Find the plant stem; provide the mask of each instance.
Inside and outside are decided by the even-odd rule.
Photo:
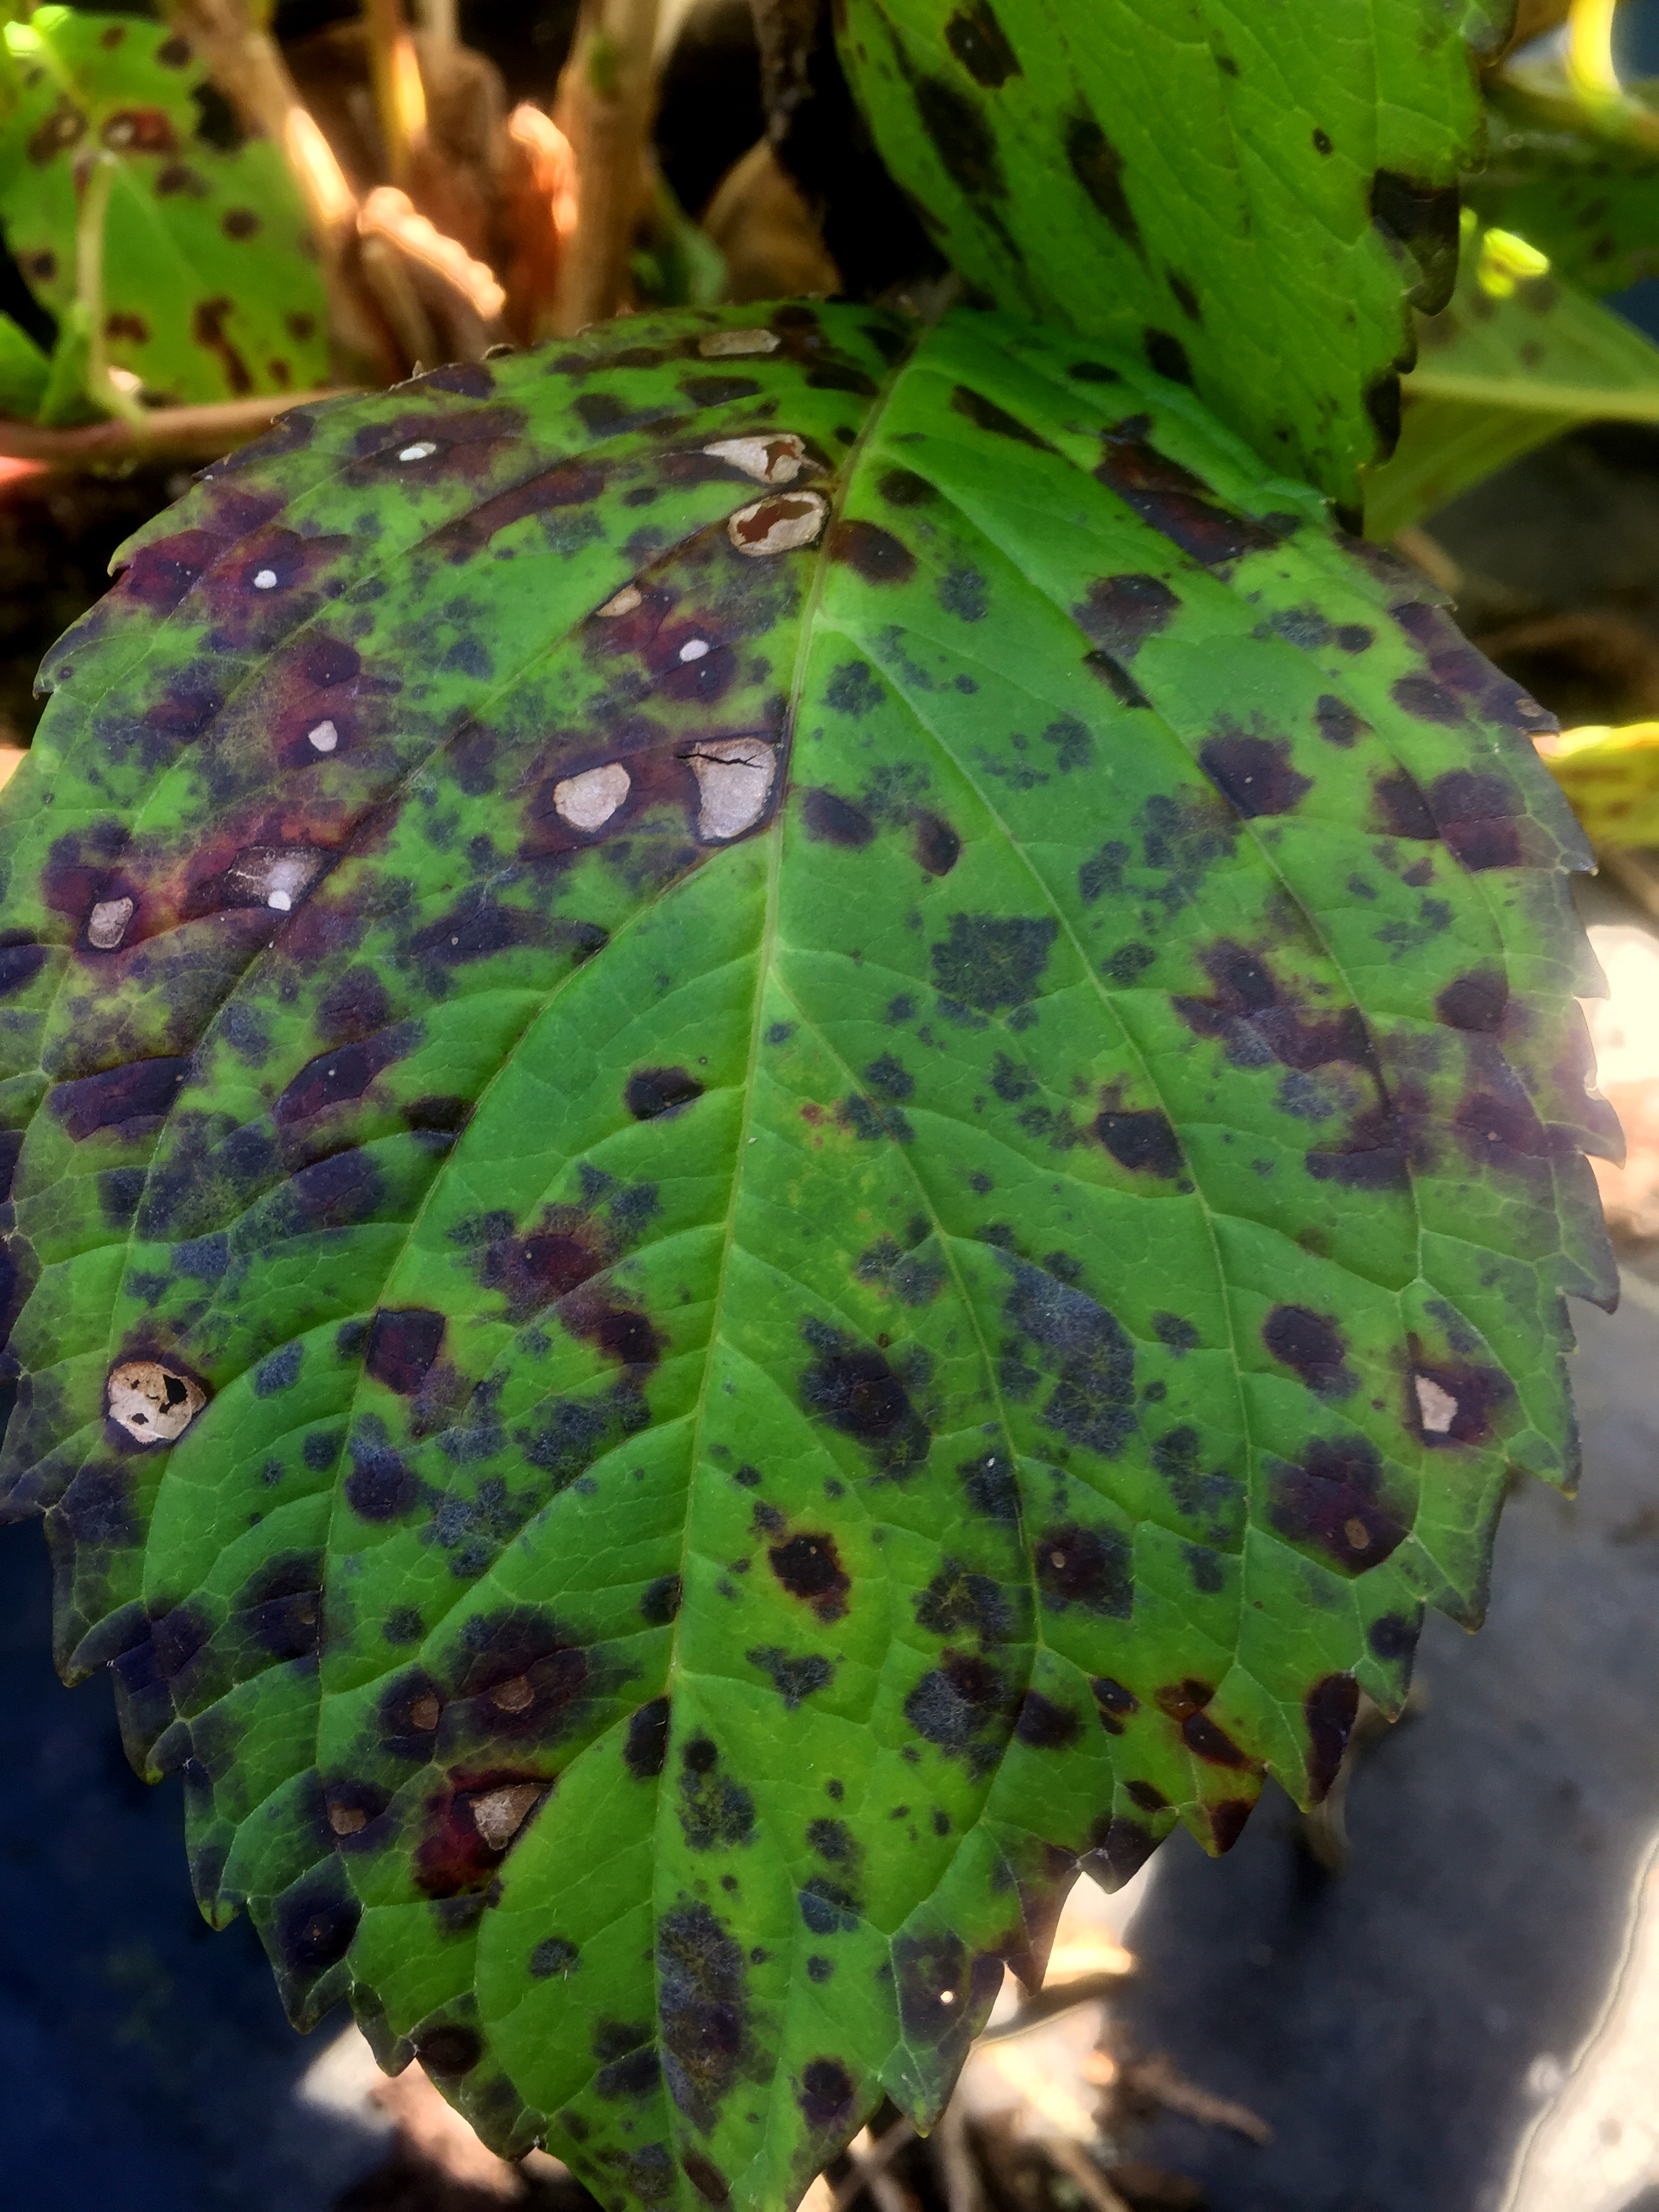
[[[555,115],[574,151],[578,207],[575,225],[562,263],[553,326],[563,336],[616,313],[627,297],[629,254],[646,191],[645,152],[653,91],[653,59],[659,0],[584,0],[575,42],[561,82]]]
[[[134,387],[125,388],[115,380],[108,356],[103,285],[104,251],[109,206],[116,173],[116,158],[106,152],[95,155],[82,189],[77,216],[76,241],[77,306],[85,319],[88,346],[86,383],[88,396],[109,414],[133,425],[143,422],[145,414]]]
[[[276,399],[270,397],[185,407],[141,410],[137,421],[125,417],[73,428],[52,428],[15,421],[0,420],[0,458],[30,460],[64,466],[83,467],[139,459],[211,459],[263,433],[289,409],[343,395],[339,388],[327,388]]]
[[[409,191],[428,131],[427,105],[417,59],[401,0],[364,0],[363,12],[376,109],[386,149],[390,181],[399,189]]]
[[[1621,94],[1621,88],[1613,55],[1612,35],[1616,0],[1572,0],[1567,23],[1567,76],[1582,97],[1592,100],[1618,99]]]

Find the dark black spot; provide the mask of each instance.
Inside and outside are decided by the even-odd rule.
[[[1311,787],[1311,780],[1291,766],[1289,741],[1235,734],[1211,739],[1200,748],[1200,762],[1206,775],[1239,814],[1246,819],[1291,812]]]
[[[1316,127],[1312,134],[1312,142],[1316,150],[1322,156],[1329,155],[1333,149],[1333,142],[1328,133],[1322,128]]]
[[[653,2045],[647,2039],[624,2056],[617,2057],[601,2068],[593,2078],[593,2093],[610,2102],[649,2097],[658,2089],[661,2077],[661,2065]],[[651,2030],[641,2024],[637,2033],[643,2039],[650,2038]]]
[[[428,1309],[378,1310],[370,1326],[365,1364],[368,1373],[392,1390],[405,1396],[416,1394],[437,1358],[447,1326],[445,1316]]]
[[[705,1085],[682,1066],[644,1068],[630,1075],[624,1088],[624,1099],[629,1111],[637,1121],[676,1115],[703,1095]]]
[[[1508,1007],[1510,994],[1508,978],[1500,969],[1487,968],[1466,973],[1444,988],[1436,999],[1436,1011],[1440,1020],[1450,1026],[1468,1031],[1490,1033],[1502,1029]]]
[[[769,1549],[769,1559],[772,1572],[787,1593],[809,1603],[820,1620],[829,1623],[842,1618],[847,1612],[850,1578],[842,1569],[834,1538],[826,1532],[797,1534]]]
[[[255,1368],[251,1379],[255,1397],[263,1398],[275,1395],[290,1387],[297,1380],[302,1364],[302,1347],[297,1343],[290,1343],[270,1355]]]
[[[1048,441],[988,398],[964,386],[956,386],[951,402],[951,409],[986,432],[1019,442],[1042,452],[1053,453],[1058,450]]]
[[[975,1773],[985,1773],[994,1766],[1011,1731],[1012,1692],[1000,1668],[982,1656],[946,1650],[938,1667],[925,1674],[905,1700],[904,1715],[917,1733],[948,1757],[963,1758]]]
[[[1393,455],[1399,443],[1402,420],[1401,383],[1398,374],[1390,369],[1372,380],[1364,390],[1363,401],[1376,435],[1376,460],[1386,461]]]
[[[1322,695],[1315,704],[1315,720],[1318,733],[1322,739],[1343,749],[1350,748],[1370,726],[1354,710],[1334,696]]]
[[[884,687],[866,662],[859,659],[844,664],[836,670],[824,690],[825,703],[833,709],[858,720],[882,702],[885,696]]]
[[[763,387],[751,378],[734,374],[688,377],[680,386],[686,397],[701,407],[724,407],[740,400],[757,398],[761,396]]]
[[[1372,779],[1373,799],[1381,824],[1388,834],[1407,839],[1429,841],[1438,838],[1438,826],[1422,790],[1407,770],[1400,768]]]
[[[1051,918],[1024,919],[959,913],[951,918],[949,939],[929,947],[936,987],[944,999],[987,1015],[1026,1004],[1036,992],[1058,933],[1058,921]]]
[[[419,1485],[403,1460],[380,1440],[385,1431],[365,1419],[350,1437],[348,1448],[353,1468],[343,1486],[346,1501],[361,1517],[374,1522],[397,1520],[412,1510],[419,1497]]]
[[[1064,118],[1064,148],[1066,162],[1089,198],[1123,241],[1139,252],[1142,247],[1139,227],[1122,183],[1123,157],[1109,142],[1093,115],[1086,111]]]
[[[926,1589],[915,1600],[915,1617],[920,1628],[945,1642],[968,1633],[984,1644],[1006,1640],[1012,1632],[1013,1616],[1006,1591],[994,1578],[969,1569],[958,1561],[947,1558]]]
[[[969,199],[981,202],[1006,198],[1006,185],[992,129],[977,102],[956,86],[932,76],[915,76],[911,87],[918,116],[947,173]]]
[[[1012,1466],[1002,1454],[994,1451],[961,1464],[957,1470],[962,1477],[969,1501],[974,1510],[1006,1526],[1017,1525],[1019,1510],[1019,1493]]]
[[[1142,1824],[1121,1814],[1103,1823],[1081,1864],[1109,1891],[1119,1890],[1139,1872],[1157,1846],[1158,1838]]]
[[[624,1763],[635,1779],[651,1779],[661,1774],[665,1760],[670,1718],[670,1702],[665,1696],[648,1702],[634,1714],[629,1722],[623,1750]]]
[[[1167,272],[1167,279],[1171,293],[1184,314],[1195,324],[1201,324],[1203,319],[1200,304],[1194,288],[1179,272],[1172,270]]]
[[[1102,1676],[1092,1680],[1091,1686],[1097,1702],[1101,1726],[1109,1735],[1121,1735],[1124,1732],[1124,1722],[1139,1711],[1139,1700],[1125,1686],[1113,1678]]]
[[[856,2093],[853,2081],[843,2066],[835,2059],[822,2057],[810,2061],[802,2070],[797,2100],[810,2131],[842,2137],[853,2117]]]
[[[830,538],[830,557],[851,565],[866,581],[873,585],[903,584],[913,576],[916,565],[913,554],[896,536],[878,526],[864,520],[844,520],[836,524]]]
[[[682,1600],[682,1578],[678,1573],[659,1577],[647,1586],[641,1600],[640,1607],[641,1617],[650,1626],[665,1626],[678,1617]]]
[[[802,799],[802,819],[809,839],[859,850],[872,842],[877,831],[870,815],[854,803],[822,787],[807,789]]]
[[[1094,1133],[1120,1166],[1132,1172],[1150,1172],[1171,1180],[1180,1177],[1183,1165],[1179,1141],[1168,1116],[1159,1109],[1126,1111],[1104,1109],[1095,1118]]]
[[[15,930],[0,933],[0,1000],[23,989],[40,972],[46,961],[46,949],[26,933]]]
[[[1048,1528],[1033,1540],[1032,1556],[1036,1578],[1049,1606],[1060,1612],[1073,1605],[1103,1617],[1128,1619],[1133,1607],[1130,1543],[1121,1532],[1109,1527],[1091,1528],[1071,1523]]]
[[[1263,1341],[1273,1356],[1297,1373],[1310,1389],[1324,1397],[1339,1399],[1350,1395],[1357,1386],[1357,1378],[1346,1364],[1346,1345],[1334,1316],[1319,1314],[1302,1305],[1281,1304],[1273,1308],[1262,1326]]]
[[[272,1944],[280,1969],[301,1983],[310,1983],[343,1958],[351,1946],[362,1913],[361,1903],[349,1887],[343,1869],[331,1864],[284,1894],[276,1904],[271,1919]]]
[[[885,472],[880,479],[878,488],[883,499],[890,504],[904,508],[914,507],[926,503],[935,496],[934,488],[916,472],[902,468],[895,468]]]
[[[1521,864],[1525,855],[1516,819],[1524,814],[1524,804],[1505,780],[1459,769],[1438,776],[1429,788],[1428,800],[1441,836],[1465,869],[1472,872]]]
[[[962,850],[961,838],[950,823],[933,812],[923,811],[916,816],[913,826],[915,854],[917,861],[926,872],[936,878],[948,874],[957,863]]]
[[[1309,1776],[1316,1798],[1323,1798],[1336,1778],[1358,1710],[1358,1686],[1352,1673],[1334,1673],[1322,1677],[1309,1692],[1304,1705],[1310,1741]]]
[[[655,1963],[665,2075],[673,2102],[700,2131],[713,2128],[720,2102],[737,2081],[746,2052],[746,1974],[743,1950],[705,1904],[687,1902],[664,1913],[658,1924]],[[695,2151],[684,2160],[690,2172],[693,2159],[707,2169],[702,2179],[693,2172],[693,2182],[711,2202],[723,2202],[727,2192],[723,2178]]]
[[[1023,1700],[1015,1731],[1019,1741],[1031,1749],[1044,1750],[1064,1748],[1074,1741],[1081,1729],[1076,1712],[1056,1704],[1035,1690],[1028,1690]]]
[[[1149,363],[1156,373],[1171,381],[1191,386],[1194,381],[1190,362],[1185,349],[1180,340],[1171,334],[1149,327],[1142,334],[1143,345]]]
[[[818,1357],[800,1377],[801,1401],[808,1413],[865,1448],[883,1474],[902,1480],[925,1463],[931,1444],[931,1433],[913,1405],[904,1384],[878,1349],[861,1345],[836,1328],[810,1319],[801,1323],[802,1334]]]
[[[1073,617],[1084,631],[1115,661],[1130,659],[1146,640],[1162,631],[1179,611],[1181,601],[1164,582],[1150,574],[1123,574],[1096,580],[1091,584],[1085,601],[1073,608]],[[1147,704],[1139,691],[1128,705]]]
[[[730,2201],[730,2186],[720,2169],[702,2153],[694,2149],[682,2154],[681,2166],[704,2201],[715,2205],[724,2205]]]
[[[102,1073],[58,1085],[47,1096],[48,1109],[76,1143],[102,1129],[112,1129],[131,1141],[155,1133],[190,1073],[191,1060],[181,1057],[142,1060]]]
[[[1369,1627],[1367,1639],[1372,1651],[1378,1659],[1389,1665],[1401,1666],[1409,1662],[1415,1651],[1419,1632],[1420,1623],[1395,1613],[1386,1613],[1375,1620]]]

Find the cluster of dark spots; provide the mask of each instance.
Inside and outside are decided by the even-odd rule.
[[[676,2106],[702,2131],[714,2126],[720,2103],[736,2082],[748,2051],[749,2030],[745,1966],[742,1949],[706,1905],[685,1902],[669,1909],[658,1923],[655,1963],[665,2075]]]
[[[982,1016],[1025,1006],[1036,992],[1060,928],[1054,918],[1007,918],[960,913],[951,916],[949,938],[928,948],[936,988],[947,1006],[969,1009]]]
[[[1362,1572],[1384,1562],[1404,1539],[1407,1531],[1382,1501],[1382,1463],[1376,1446],[1360,1437],[1310,1440],[1299,1465],[1269,1461],[1268,1516],[1272,1527],[1290,1540],[1313,1547],[1347,1571]]]
[[[960,836],[948,822],[935,813],[924,810],[918,812],[913,823],[914,851],[917,863],[928,875],[937,878],[948,874],[959,859],[962,847]]]
[[[886,1137],[905,1144],[914,1140],[914,1132],[907,1118],[895,1109],[879,1107],[863,1094],[854,1092],[840,1102],[836,1109],[836,1121],[851,1130],[857,1139],[872,1143]]]
[[[77,1144],[100,1130],[113,1130],[123,1140],[137,1142],[157,1133],[191,1070],[188,1058],[169,1057],[139,1060],[102,1073],[56,1085],[47,1096],[48,1109]]]
[[[817,1357],[799,1378],[801,1402],[809,1414],[854,1441],[866,1451],[882,1474],[899,1480],[914,1474],[926,1461],[932,1442],[929,1430],[912,1402],[905,1384],[879,1350],[863,1345],[830,1325],[808,1318],[801,1323],[801,1334]]]
[[[1315,1798],[1322,1799],[1335,1781],[1358,1711],[1358,1686],[1352,1673],[1328,1674],[1316,1683],[1306,1697],[1304,1708],[1310,1742],[1308,1771]]]
[[[362,1520],[384,1523],[401,1518],[412,1510],[421,1498],[421,1487],[405,1462],[390,1446],[384,1425],[374,1416],[361,1417],[347,1441],[351,1468],[344,1485],[345,1501]]]
[[[1026,1691],[1014,1730],[1019,1742],[1034,1750],[1064,1749],[1078,1739],[1081,1725],[1075,1711],[1054,1702],[1036,1690]]]
[[[1438,313],[1450,296],[1455,277],[1459,237],[1459,203],[1456,185],[1437,185],[1392,171],[1380,168],[1372,176],[1370,196],[1370,220],[1380,233],[1416,262],[1419,278],[1410,295],[1411,304],[1428,315]]]
[[[1311,780],[1291,766],[1291,746],[1288,739],[1270,739],[1234,732],[1208,739],[1200,750],[1200,763],[1211,781],[1243,819],[1280,815],[1293,811],[1313,785]]]
[[[856,851],[871,843],[876,836],[876,825],[870,814],[854,802],[822,787],[812,787],[802,795],[802,820],[809,839]]]
[[[1103,1676],[1092,1680],[1091,1686],[1097,1703],[1100,1723],[1104,1732],[1115,1736],[1124,1734],[1124,1722],[1139,1711],[1139,1699],[1122,1684],[1113,1678]]]
[[[1299,1304],[1279,1304],[1271,1310],[1262,1326],[1262,1340],[1273,1358],[1291,1369],[1310,1389],[1324,1398],[1340,1399],[1350,1395],[1358,1386],[1358,1378],[1346,1363],[1347,1346],[1334,1316],[1322,1315]]]
[[[922,1677],[904,1702],[904,1715],[916,1732],[945,1756],[963,1759],[975,1776],[988,1772],[995,1765],[1010,1733],[1018,1698],[1003,1670],[984,1656],[945,1650],[938,1666]]]
[[[915,1091],[915,1079],[895,1054],[890,1052],[883,1054],[864,1069],[863,1079],[866,1086],[877,1097],[891,1103],[902,1103],[910,1099]]]
[[[1122,182],[1123,157],[1108,138],[1092,113],[1085,107],[1062,118],[1063,146],[1066,163],[1089,199],[1123,241],[1139,253],[1142,250],[1139,227]]]
[[[1032,1349],[1055,1383],[1039,1418],[1073,1443],[1114,1456],[1134,1428],[1133,1346],[1116,1318],[1077,1286],[1024,1262],[1005,1257],[1014,1279],[1004,1305],[1005,1317],[1024,1346]],[[1004,1359],[1004,1382],[1018,1395],[1028,1395],[1038,1378],[1027,1369],[1028,1381],[1017,1376],[1018,1358],[1011,1352]]]
[[[700,1851],[746,1845],[752,1838],[755,1824],[754,1803],[750,1793],[720,1770],[718,1748],[709,1737],[697,1735],[684,1745],[681,1753],[679,1821],[689,1849]]]
[[[625,1374],[598,1397],[558,1400],[534,1424],[514,1431],[514,1440],[527,1461],[550,1478],[550,1494],[567,1488],[610,1449],[649,1425],[650,1410],[635,1377]]]
[[[833,1679],[836,1662],[818,1654],[788,1654],[777,1645],[752,1649],[744,1655],[748,1662],[767,1675],[788,1711],[796,1711],[808,1696],[828,1686]]]
[[[967,1634],[987,1644],[1006,1641],[1013,1632],[1013,1615],[1007,1591],[994,1579],[948,1557],[925,1590],[915,1600],[915,1616],[919,1627],[944,1642]]]
[[[1237,514],[1219,504],[1205,483],[1189,471],[1158,452],[1146,440],[1152,427],[1149,416],[1136,414],[1105,432],[1102,459],[1094,474],[1144,520],[1193,559],[1209,568],[1221,568],[1254,551],[1270,549],[1279,542],[1274,533],[1250,517]],[[1172,374],[1154,361],[1161,374]],[[1176,340],[1166,340],[1179,351]]]
[[[1046,1528],[1032,1540],[1031,1554],[1037,1583],[1050,1609],[1063,1612],[1073,1606],[1098,1616],[1127,1620],[1133,1610],[1132,1553],[1129,1538],[1110,1525],[1090,1528],[1073,1522]]]
[[[1086,599],[1072,611],[1079,627],[1116,662],[1131,660],[1142,645],[1164,629],[1181,607],[1180,600],[1166,584],[1149,573],[1127,573],[1097,579],[1090,585]],[[1138,687],[1129,684],[1134,696],[1122,702],[1130,706],[1150,704]]]
[[[1093,1134],[1120,1167],[1131,1173],[1151,1173],[1170,1181],[1182,1177],[1183,1164],[1179,1140],[1168,1115],[1160,1109],[1131,1109],[1123,1108],[1117,1098],[1117,1086],[1103,1093],[1103,1107],[1092,1123]]]
[[[445,1316],[428,1309],[378,1310],[370,1325],[365,1363],[368,1374],[397,1393],[407,1396],[417,1394],[437,1358],[447,1325]]]
[[[945,1263],[939,1255],[914,1249],[906,1252],[890,1235],[884,1235],[857,1257],[853,1271],[860,1282],[893,1296],[907,1307],[918,1307],[931,1303],[943,1289],[946,1275]]]
[[[879,526],[860,519],[837,521],[830,533],[829,549],[830,559],[850,565],[866,582],[877,586],[907,583],[915,574],[916,563],[914,556],[898,538]]]
[[[962,1478],[968,1501],[973,1510],[1006,1527],[1017,1524],[1019,1515],[1019,1491],[1012,1463],[1003,1453],[993,1449],[958,1465],[957,1471]]]
[[[825,704],[833,710],[859,720],[882,703],[885,696],[884,688],[866,661],[860,659],[842,664],[835,671],[824,690]]]
[[[1127,990],[1135,988],[1148,969],[1155,964],[1157,957],[1152,947],[1141,943],[1133,941],[1120,947],[1102,963],[1102,971],[1117,988]]]
[[[1265,954],[1224,939],[1204,949],[1199,956],[1213,984],[1215,995],[1207,1000],[1182,996],[1172,1001],[1182,1018],[1196,1035],[1221,1041],[1231,1066],[1258,1068],[1273,1062],[1304,1072],[1334,1062],[1351,1062],[1375,1076],[1375,1057],[1361,1013],[1352,1006],[1328,1012],[1307,1013],[1274,975]]]
[[[1206,1709],[1216,1693],[1212,1686],[1191,1678],[1158,1690],[1155,1703],[1176,1724],[1186,1748],[1208,1763],[1235,1768],[1246,1767],[1253,1763],[1208,1716]]]
[[[827,1532],[799,1533],[770,1547],[768,1559],[773,1574],[787,1593],[810,1605],[820,1620],[829,1624],[845,1617],[852,1583],[842,1565],[835,1539]]]
[[[670,1704],[667,1697],[659,1697],[641,1707],[632,1716],[627,1729],[623,1755],[629,1773],[637,1780],[650,1780],[660,1775],[665,1764],[670,1719]]]

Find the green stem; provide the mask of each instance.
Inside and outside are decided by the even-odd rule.
[[[86,381],[88,396],[108,413],[138,428],[145,421],[145,411],[133,392],[122,390],[112,376],[107,349],[103,283],[104,253],[108,210],[116,171],[115,157],[106,152],[95,155],[82,195],[77,219],[76,247],[77,306],[86,319],[88,346]]]

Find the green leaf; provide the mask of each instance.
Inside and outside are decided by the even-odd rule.
[[[1659,146],[1641,143],[1599,123],[1595,109],[1570,97],[1565,86],[1554,95],[1501,79],[1491,94],[1491,157],[1487,167],[1465,182],[1465,199],[1486,221],[1519,234],[1548,253],[1556,274],[1595,297],[1614,292],[1659,274]]]
[[[227,108],[181,40],[139,18],[46,7],[3,33],[21,90],[0,138],[0,227],[35,296],[62,318],[76,301],[76,160],[95,148],[118,159],[104,252],[104,325],[111,362],[139,376],[152,401],[185,404],[310,387],[325,380],[328,361],[323,291],[302,212],[278,150],[264,140],[239,144]]]
[[[48,358],[12,318],[0,313],[0,415],[16,419],[33,419],[44,395],[51,372]]]
[[[146,1773],[183,1768],[194,1881],[211,1920],[248,1907],[301,2022],[348,1992],[385,2059],[416,2052],[494,2144],[552,2142],[609,2203],[787,2205],[885,2094],[927,2125],[1010,1962],[1034,1977],[1077,1866],[1115,1884],[1179,1820],[1212,1850],[1232,1842],[1268,1769],[1305,1803],[1331,1777],[1360,1689],[1398,1709],[1425,1601],[1479,1619],[1496,1510],[1516,1468],[1571,1478],[1563,1291],[1607,1299],[1613,1279],[1581,1145],[1609,1143],[1571,994],[1584,958],[1561,872],[1585,856],[1528,734],[1546,718],[1466,645],[1397,563],[1333,537],[1316,496],[1262,471],[1184,390],[1030,327],[963,312],[929,331],[851,307],[639,316],[577,342],[293,413],[129,544],[118,586],[50,656],[48,713],[0,809],[5,1118],[22,1135],[12,1187],[22,1385],[1,1470],[10,1516],[46,1510],[66,1673],[112,1664],[129,1747]]]
[[[1434,0],[1392,0],[1357,23],[1344,9],[1237,6],[1206,0],[847,0],[842,51],[887,164],[916,200],[954,264],[1006,308],[1066,323],[1089,337],[1119,343],[1194,389],[1258,451],[1352,504],[1358,465],[1376,457],[1393,429],[1397,364],[1407,341],[1407,301],[1433,310],[1449,295],[1456,256],[1456,174],[1477,158],[1482,122],[1468,44],[1488,52],[1498,38],[1487,10]]]
[[[1454,301],[1441,315],[1418,320],[1418,368],[1404,380],[1401,437],[1393,459],[1366,475],[1365,507],[1367,534],[1381,541],[1568,428],[1595,420],[1659,422],[1659,349],[1626,320],[1555,276],[1516,274],[1527,262],[1530,246],[1499,230],[1485,230],[1466,212],[1464,250]]]

